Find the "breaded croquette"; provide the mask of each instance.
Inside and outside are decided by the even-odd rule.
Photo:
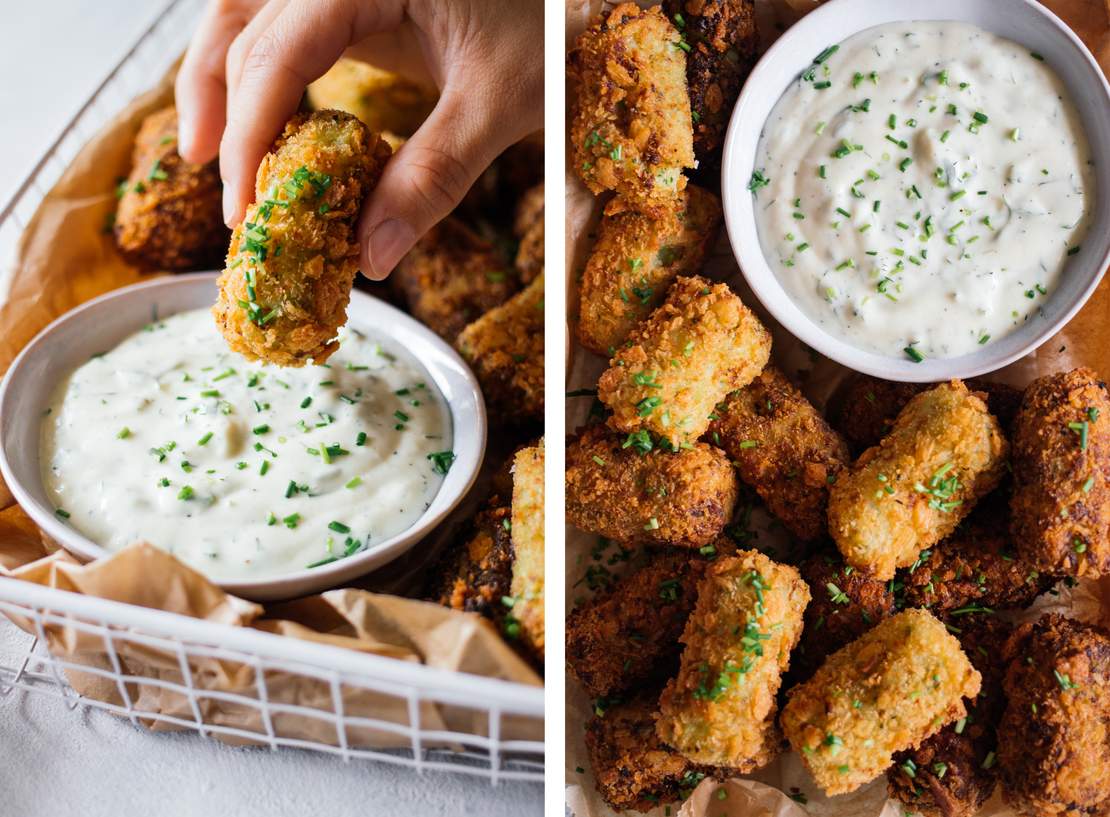
[[[683,168],[694,167],[692,122],[686,82],[685,52],[680,48],[681,36],[658,7],[643,9],[632,3],[624,3],[598,18],[580,35],[568,58],[568,73],[578,88],[574,95],[570,136],[572,151],[570,161],[588,188],[595,194],[612,189],[629,207],[646,212],[661,212],[672,208],[685,184]]]
[[[566,620],[566,651],[568,667],[592,698],[599,698],[642,686],[644,682],[669,676],[677,667],[680,648],[679,639],[696,600],[698,583],[708,563],[687,551],[672,551],[652,555],[645,565],[621,578],[606,591],[588,600],[571,611]]]
[[[829,425],[802,393],[776,367],[768,366],[752,383],[728,396],[717,408],[707,439],[724,450],[737,468],[741,479],[756,490],[771,512],[796,536],[805,541],[813,541],[826,535],[829,487],[850,461],[846,443]]]
[[[464,329],[458,336],[456,346],[473,369],[479,381],[488,407],[494,416],[504,421],[542,420],[544,409],[544,278],[542,274],[504,304],[493,308]]]
[[[1030,624],[1022,625],[1006,647],[1012,657],[1004,682],[1007,705],[998,729],[997,761],[1000,766],[1004,800],[1020,814],[1036,817],[1044,815],[1107,815],[1110,811],[1110,636],[1100,628],[1051,613]]]
[[[661,804],[685,797],[705,776],[705,772],[662,742],[655,733],[655,717],[658,694],[649,689],[626,701],[613,705],[587,722],[585,740],[598,793],[615,810],[648,811]]]
[[[915,396],[900,412],[889,434],[878,445],[867,450],[851,468],[844,470],[829,491],[829,531],[849,565],[870,571],[880,580],[892,579],[896,568],[908,566],[918,559],[921,551],[930,548],[950,533],[970,511],[978,499],[997,487],[1006,470],[1007,444],[996,421],[980,398],[969,392],[962,382],[955,380]]]
[[[132,168],[126,181],[120,186],[121,193],[113,229],[117,248],[126,261],[144,270],[178,270],[207,269],[220,265],[227,250],[229,233],[222,216],[222,186],[216,159],[204,165],[187,164],[178,154],[176,109],[172,106],[152,113],[143,120],[136,138],[132,154]]]
[[[511,591],[512,605],[509,615],[519,626],[519,633],[526,648],[542,664],[545,646],[544,584],[544,442],[542,438],[536,445],[524,448],[517,452],[513,460],[513,487],[511,521],[511,535],[513,554]],[[513,633],[511,622],[506,621],[506,632]]]
[[[887,618],[861,637],[830,656],[810,680],[790,690],[780,721],[785,735],[820,787],[830,796],[856,790],[886,770],[896,752],[916,746],[950,722],[966,716],[963,699],[978,695],[981,677],[964,654],[957,639],[929,612],[914,608]]]
[[[493,246],[455,218],[448,216],[427,232],[402,259],[389,279],[393,289],[407,305],[411,314],[449,342],[453,342],[466,326],[509,299],[519,288],[517,276]]]
[[[1037,379],[1027,388],[1013,435],[1014,489],[1011,502],[1011,530],[1020,555],[1041,571],[1078,577],[1097,577],[1110,573],[1110,395],[1092,370],[1082,368]]]
[[[613,428],[628,433],[648,432],[670,442],[675,448],[698,440],[706,430],[715,406],[731,391],[747,385],[762,371],[770,355],[771,335],[726,284],[712,284],[701,276],[678,278],[668,292],[665,302],[634,330],[599,379],[599,399],[613,411],[609,423]]]
[[[417,130],[431,112],[437,102],[438,94],[436,90],[357,60],[345,58],[340,60],[325,74],[307,87],[307,99],[313,110],[334,109],[344,111],[358,118],[372,131],[386,133],[400,137],[409,137]]]
[[[802,681],[807,680],[824,662],[827,656],[857,639],[879,622],[895,613],[895,598],[888,583],[875,579],[866,572],[845,565],[840,554],[834,551],[813,555],[800,565],[800,573],[810,588],[811,600],[805,611],[805,625],[799,646],[792,657],[790,677]]]
[[[285,366],[302,366],[307,362],[322,363],[338,348],[337,329],[346,323],[346,309],[357,267],[358,247],[354,229],[363,201],[377,183],[391,149],[352,115],[335,110],[294,116],[257,171],[255,201],[248,207],[244,221],[234,230],[213,314],[231,349],[247,357]]]
[[[858,453],[879,443],[889,431],[897,415],[912,397],[939,384],[933,383],[908,383],[883,380],[859,373],[852,373],[843,382],[829,402],[828,415],[830,424],[844,436],[853,452]],[[989,410],[996,418],[1004,431],[1010,430],[1021,401],[1022,391],[1006,384],[989,382],[974,378],[965,382],[971,392],[983,392]]]
[[[466,538],[445,553],[439,569],[433,572],[430,594],[439,604],[462,611],[479,613],[500,623],[507,609],[501,601],[511,593],[513,550],[511,535],[511,509],[494,496],[476,516]]]
[[[939,616],[949,611],[986,607],[992,609],[1024,608],[1055,583],[1055,579],[1034,569],[1030,563],[1016,555],[1014,543],[1008,531],[1009,516],[1007,492],[997,491],[983,499],[955,531],[935,546],[903,576],[905,605],[909,607],[928,607]]]
[[[718,560],[709,567],[698,588],[698,600],[681,637],[684,647],[678,676],[668,683],[661,696],[657,728],[658,737],[695,763],[728,767],[743,773],[763,766],[777,754],[782,740],[775,725],[776,696],[793,649],[801,635],[804,609],[810,598],[809,589],[794,567],[778,564],[758,551],[750,550]]]
[[[1001,683],[1007,665],[1003,657],[1003,647],[1012,630],[1010,625],[991,615],[978,615],[959,619],[957,636],[964,651],[982,678],[979,694],[967,703],[967,717],[948,725],[913,749],[895,754],[893,766],[887,770],[888,791],[911,811],[930,817],[973,817],[993,793],[997,779],[998,767],[994,760],[997,725],[1005,705]]]
[[[584,531],[629,544],[653,544],[700,548],[714,541],[730,519],[738,496],[738,483],[733,469],[723,453],[701,442],[675,453],[659,450],[646,435],[619,435],[597,424],[586,428],[569,441],[566,453],[566,521]]]
[[[694,148],[700,169],[715,166],[732,111],[743,84],[755,61],[758,39],[754,0],[665,0],[664,8],[690,47],[686,57],[686,73],[694,131]]]
[[[611,357],[638,322],[658,306],[677,277],[697,274],[717,234],[722,218],[721,203],[715,195],[699,187],[689,186],[675,205],[667,208],[658,216],[647,215],[630,209],[607,208],[598,226],[598,237],[581,276],[578,338],[586,349]]]
[[[519,240],[515,263],[521,281],[526,285],[543,273],[545,266],[544,187],[542,183],[527,191],[517,206],[514,222],[513,233]]]

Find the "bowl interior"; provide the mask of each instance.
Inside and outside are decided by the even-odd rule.
[[[722,191],[726,224],[733,251],[749,285],[766,309],[792,334],[822,354],[856,370],[887,379],[920,382],[972,376],[992,371],[1016,360],[1046,340],[1075,314],[1094,290],[1110,259],[1110,87],[1094,59],[1065,24],[1032,0],[894,0],[830,0],[790,28],[763,57],[747,81],[734,110],[726,138],[722,166]],[[1069,89],[1087,134],[1097,180],[1091,225],[1079,253],[1070,258],[1057,288],[1043,306],[1040,317],[970,355],[915,363],[863,350],[823,331],[795,304],[765,260],[756,228],[753,197],[747,189],[763,127],[779,98],[811,60],[826,47],[880,24],[918,20],[968,22],[1041,53]]]
[[[0,387],[0,470],[20,505],[47,534],[73,552],[89,559],[106,555],[106,551],[57,519],[41,478],[39,440],[42,414],[56,382],[96,353],[110,349],[154,319],[212,305],[216,294],[216,273],[199,273],[159,279],[118,290],[82,305],[54,322],[29,344],[16,359]],[[484,455],[486,435],[485,409],[478,384],[468,367],[451,347],[414,319],[391,306],[355,290],[348,309],[348,324],[372,336],[388,335],[411,352],[446,401],[452,425],[453,449],[457,457],[428,508],[412,527],[356,555],[319,567],[270,578],[213,580],[227,591],[262,601],[319,591],[366,573],[398,557],[414,545],[461,500],[475,480]]]

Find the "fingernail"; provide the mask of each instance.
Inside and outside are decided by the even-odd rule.
[[[222,193],[223,213],[224,222],[230,228],[234,227],[233,223],[236,209],[232,191],[234,186],[228,182],[231,180],[225,180]]]
[[[393,269],[415,242],[416,234],[408,224],[398,219],[389,219],[378,225],[369,236],[368,245],[368,277],[374,280],[383,280]]]

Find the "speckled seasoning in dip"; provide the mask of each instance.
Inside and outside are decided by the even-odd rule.
[[[40,448],[44,483],[60,518],[94,542],[112,551],[141,539],[166,549],[188,564],[215,578],[253,578],[277,575],[334,561],[361,551],[411,526],[427,508],[454,459],[449,412],[422,367],[405,351],[344,328],[340,348],[325,366],[283,369],[245,361],[228,349],[205,308],[154,322],[105,354],[95,356],[57,386],[42,425]]]
[[[776,104],[762,132],[751,181],[760,243],[769,264],[799,307],[824,330],[857,347],[893,357],[956,357],[996,340],[1036,317],[1066,271],[1067,258],[1078,251],[1088,225],[1095,187],[1087,140],[1067,90],[1042,55],[971,25],[952,22],[908,22],[878,26],[822,51]]]

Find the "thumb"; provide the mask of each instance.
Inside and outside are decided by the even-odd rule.
[[[373,280],[383,280],[421,236],[455,208],[480,174],[500,152],[516,141],[515,127],[504,127],[475,101],[477,96],[446,89],[430,116],[387,164],[380,181],[364,207],[360,223],[361,271]]]

